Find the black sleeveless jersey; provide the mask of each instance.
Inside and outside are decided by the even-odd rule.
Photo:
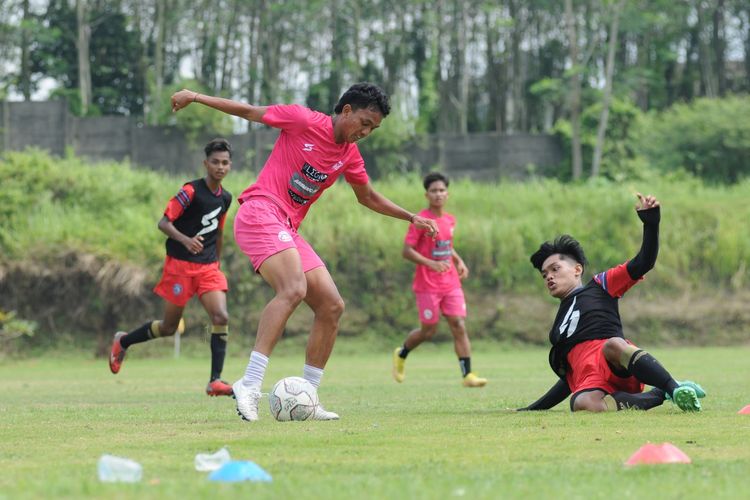
[[[199,235],[203,237],[203,249],[201,253],[193,255],[178,241],[168,238],[166,242],[166,254],[177,259],[199,263],[211,263],[217,261],[216,243],[219,230],[223,228],[224,219],[232,200],[232,194],[222,187],[218,194],[214,194],[207,185],[204,179],[200,178],[186,183],[178,193],[170,201],[164,214],[180,232],[190,237]]]
[[[618,302],[620,297],[638,281],[631,278],[624,263],[604,272],[597,274],[584,286],[576,290],[563,299],[549,334],[549,339],[552,345],[549,355],[549,362],[552,369],[558,376],[564,377],[568,370],[567,355],[575,345],[585,341],[615,337],[624,337],[619,312]]]

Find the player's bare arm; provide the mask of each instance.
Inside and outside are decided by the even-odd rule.
[[[163,216],[158,224],[158,228],[169,237],[185,246],[191,253],[196,254],[200,253],[203,249],[203,237],[201,236],[190,237],[180,232],[166,216]]]
[[[465,263],[458,253],[453,248],[452,253],[452,258],[460,279],[466,279],[469,275],[469,270]]]
[[[412,222],[419,229],[425,230],[430,237],[435,237],[438,233],[438,229],[436,223],[432,220],[413,214],[397,205],[390,200],[373,189],[370,182],[360,185],[351,185],[359,203],[376,212],[391,217]]]
[[[172,111],[176,112],[184,108],[193,103],[199,103],[231,115],[239,117],[250,121],[261,122],[262,118],[267,110],[267,106],[256,106],[228,99],[203,94],[187,89],[182,89],[171,96]]]
[[[446,272],[450,269],[450,265],[448,261],[441,261],[429,259],[420,254],[415,248],[409,245],[405,244],[401,254],[405,259],[417,264],[426,266],[437,272]]]

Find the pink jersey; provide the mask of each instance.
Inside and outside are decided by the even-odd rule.
[[[268,107],[262,119],[263,123],[282,130],[256,182],[244,191],[239,198],[240,204],[252,196],[263,196],[271,199],[285,211],[294,228],[298,228],[310,207],[320,196],[324,190],[331,186],[342,172],[350,184],[366,184],[369,180],[361,155],[356,144],[344,143],[338,145],[335,141],[331,116],[297,105],[276,105]]]
[[[450,269],[443,273],[436,272],[424,265],[417,265],[416,268],[412,287],[415,292],[447,292],[461,287],[459,276],[452,259],[453,249],[453,234],[456,223],[454,215],[445,213],[439,217],[435,215],[427,209],[420,211],[419,216],[435,220],[439,231],[436,240],[426,234],[425,230],[418,229],[411,223],[405,238],[405,244],[411,246],[421,255],[432,260],[444,260],[450,263]]]

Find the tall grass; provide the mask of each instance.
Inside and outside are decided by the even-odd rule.
[[[662,202],[661,249],[656,269],[649,274],[649,285],[641,292],[648,298],[664,292],[678,294],[686,290],[745,291],[749,279],[750,239],[746,226],[750,218],[750,180],[730,186],[705,185],[691,178],[664,176],[636,185],[598,181],[576,184],[540,179],[523,182],[480,183],[462,179],[451,183],[448,210],[457,215],[456,248],[470,267],[472,275],[464,284],[474,303],[501,309],[480,312],[485,319],[476,328],[491,331],[508,327],[514,333],[527,327],[497,321],[498,315],[508,318],[496,299],[497,295],[544,296],[538,275],[527,258],[544,241],[566,232],[582,241],[593,273],[632,258],[640,246],[642,227],[633,209],[636,191],[655,194]],[[72,251],[98,256],[101,260],[145,268],[156,280],[164,254],[164,237],[155,227],[167,202],[183,182],[202,175],[202,168],[197,164],[194,175],[179,177],[135,169],[125,163],[89,164],[75,158],[54,158],[36,150],[22,153],[7,153],[0,162],[0,219],[0,249],[4,262],[44,261],[53,268],[58,257]],[[300,230],[326,262],[348,304],[347,322],[341,329],[344,334],[399,332],[415,322],[414,307],[410,289],[413,266],[399,256],[407,223],[378,215],[358,205],[349,185],[339,181],[312,208]],[[269,294],[233,241],[232,223],[238,204],[233,203],[226,225],[223,267],[230,279],[230,310],[241,323],[253,325]],[[414,174],[377,181],[374,188],[414,212],[426,206],[420,179]],[[233,171],[224,184],[236,197],[253,179],[246,171]],[[533,313],[518,310],[519,319]]]

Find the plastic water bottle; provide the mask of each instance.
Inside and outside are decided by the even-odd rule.
[[[100,457],[98,463],[98,472],[99,480],[103,482],[126,482],[130,483],[139,482],[142,478],[142,466],[138,463],[130,459],[105,454]]]
[[[226,447],[224,447],[212,454],[203,453],[195,455],[195,467],[196,471],[205,472],[215,471],[231,460],[230,455]]]

